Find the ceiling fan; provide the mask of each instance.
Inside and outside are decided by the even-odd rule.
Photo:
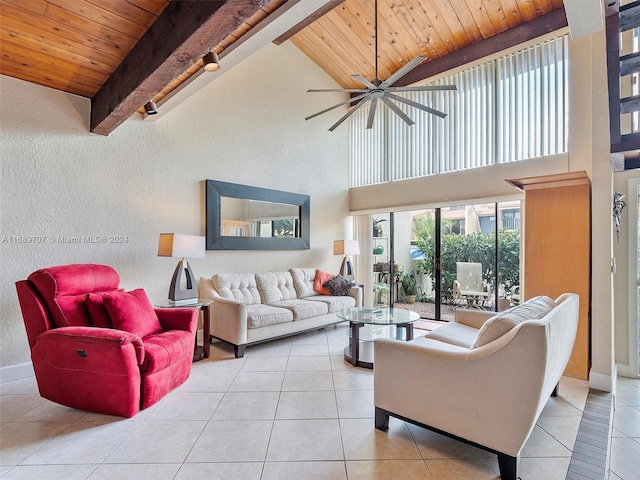
[[[364,106],[370,99],[371,101],[366,128],[371,130],[375,115],[379,100],[384,103],[408,125],[416,123],[404,113],[394,102],[399,102],[419,109],[442,118],[446,117],[447,114],[395,94],[399,93],[417,91],[457,90],[455,85],[417,86],[397,87],[390,86],[425,60],[425,56],[418,56],[406,64],[384,81],[378,80],[378,15],[377,0],[374,3],[375,13],[374,33],[375,45],[375,80],[369,81],[358,73],[350,76],[366,87],[361,89],[311,89],[307,91],[312,93],[323,92],[346,92],[356,95],[351,98],[305,118],[308,120],[346,104],[358,101],[352,108],[329,129],[331,132],[360,108]]]

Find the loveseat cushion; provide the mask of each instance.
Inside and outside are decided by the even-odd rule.
[[[149,335],[143,338],[145,357],[141,367],[141,372],[149,373],[161,370],[175,363],[186,356],[193,356],[193,336],[191,332],[180,330],[170,330]]]
[[[301,320],[326,314],[328,313],[328,305],[322,302],[318,302],[302,299],[293,299],[289,300],[285,300],[271,304],[274,306],[288,309],[293,312],[293,321]]]
[[[469,348],[473,345],[477,338],[478,330],[472,327],[459,323],[453,322],[449,322],[425,334],[424,337],[450,344],[462,347]]]
[[[477,348],[487,344],[497,339],[525,320],[534,320],[541,319],[549,313],[557,304],[551,298],[544,296],[540,296],[531,299],[524,303],[518,306],[500,313],[492,317],[485,322],[477,333],[477,337],[471,348]]]
[[[262,304],[272,304],[284,300],[289,300],[297,297],[297,293],[294,287],[292,277],[290,271],[282,271],[280,272],[272,272],[256,273],[255,278],[256,284],[262,300]]]
[[[332,296],[318,295],[312,298],[309,298],[309,301],[326,303],[329,313],[334,313],[344,309],[356,306],[356,301],[354,297],[348,296]]]
[[[269,305],[257,304],[253,304],[246,307],[247,313],[247,328],[258,328],[269,325],[289,322],[293,321],[293,312],[289,309],[277,307]]]
[[[314,289],[314,283],[316,275],[316,268],[291,268],[290,271],[297,294],[297,298],[303,298],[320,295]]]
[[[260,294],[256,285],[255,275],[252,273],[222,273],[211,276],[213,286],[220,296],[226,299],[244,303],[248,305],[261,303],[261,299]]]

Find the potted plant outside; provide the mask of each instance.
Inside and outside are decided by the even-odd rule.
[[[372,224],[373,222],[373,237],[381,237],[383,233],[382,227],[381,223],[386,221],[387,220],[383,218],[381,219],[376,219],[374,218]]]
[[[417,285],[415,277],[413,274],[403,274],[402,276],[401,283],[405,298],[406,302],[410,304],[415,303],[417,292]]]

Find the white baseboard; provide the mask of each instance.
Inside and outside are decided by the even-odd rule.
[[[606,392],[615,393],[616,382],[617,372],[617,365],[614,364],[614,370],[611,375],[597,373],[590,370],[589,377],[589,387],[598,390]]]
[[[31,362],[22,364],[9,366],[0,368],[0,383],[3,383],[16,380],[35,376],[34,372],[33,367]]]
[[[630,372],[631,370],[629,364],[626,364],[616,363],[618,375],[624,377],[630,377]]]

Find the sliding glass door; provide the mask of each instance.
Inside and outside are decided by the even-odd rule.
[[[374,254],[374,272],[377,279],[384,279],[385,284],[378,288],[389,291],[387,304],[418,312],[422,318],[449,321],[453,319],[454,308],[469,308],[487,310],[505,309],[519,301],[520,249],[520,201],[496,203],[475,204],[410,211],[393,212],[387,216],[378,215],[374,216],[389,226],[387,238],[380,240],[386,249],[381,263]],[[382,275],[375,273],[377,269],[386,271]]]

